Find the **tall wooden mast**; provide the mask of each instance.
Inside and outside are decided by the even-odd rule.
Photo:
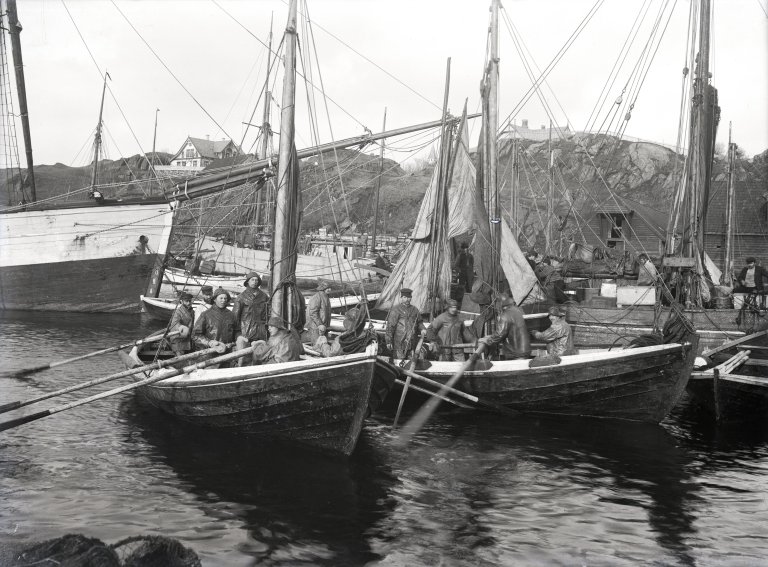
[[[101,135],[103,112],[106,84],[109,74],[105,72],[100,108],[99,117],[96,130],[94,144],[94,154],[92,174],[91,183],[90,196],[99,198],[95,188],[97,182],[98,168],[98,162],[101,146],[102,139]]]
[[[380,191],[381,181],[383,170],[383,161],[385,142],[382,140],[380,147],[379,164],[379,174],[377,178],[375,197],[375,204],[373,225],[372,229],[371,256],[375,256],[377,245],[376,246],[379,209]],[[386,122],[387,110],[385,106],[382,131],[386,130]]]
[[[295,276],[296,250],[291,234],[296,229],[294,224],[298,220],[293,218],[296,197],[294,193],[298,191],[297,180],[293,179],[293,169],[298,166],[294,145],[295,125],[296,52],[297,34],[297,0],[291,0],[289,7],[289,15],[284,37],[284,71],[277,182],[275,201],[275,212],[274,235],[271,254],[272,264],[272,300],[271,307],[273,315],[282,317],[286,314],[290,314],[285,284],[292,282]]]
[[[492,285],[495,291],[499,291],[501,276],[500,256],[501,240],[500,209],[497,174],[498,154],[497,138],[498,124],[498,80],[499,76],[498,33],[498,22],[499,0],[493,0],[491,5],[490,56],[486,77],[487,102],[484,109],[484,122],[485,134],[487,142],[485,146],[485,188],[488,195],[489,213],[491,224],[492,252]]]
[[[729,124],[728,165],[728,175],[726,205],[726,233],[725,252],[723,264],[723,268],[724,284],[731,285],[733,277],[733,233],[734,229],[733,225],[734,217],[734,176],[736,145],[731,140],[731,129]]]
[[[34,174],[33,160],[27,101],[26,96],[25,81],[21,48],[20,35],[22,28],[18,20],[18,15],[16,5],[16,0],[7,0],[9,28],[18,95],[19,108],[25,148],[31,199],[36,202],[36,188]]]

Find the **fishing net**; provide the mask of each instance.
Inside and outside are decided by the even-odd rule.
[[[19,567],[33,565],[55,565],[59,567],[202,567],[200,560],[195,552],[174,539],[160,536],[132,536],[111,545],[107,544],[96,538],[89,538],[80,534],[68,534],[61,537],[34,544],[15,553],[12,559],[6,558],[2,563],[8,567]]]

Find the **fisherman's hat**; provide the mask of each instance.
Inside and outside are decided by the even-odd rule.
[[[329,283],[322,281],[316,286],[318,287],[314,288],[318,291],[326,290],[330,288],[331,287]]]
[[[557,306],[551,306],[548,310],[548,315],[554,316],[561,317],[565,316],[565,314],[561,307]]]
[[[400,295],[406,297],[412,297],[412,290],[408,288],[402,288],[400,291]]]
[[[243,285],[247,287],[248,283],[251,278],[257,278],[258,282],[257,286],[260,286],[262,282],[261,276],[258,273],[254,272],[249,272],[246,276]]]
[[[227,296],[227,302],[231,301],[231,296],[229,292],[221,287],[220,287],[215,290],[213,297],[215,300],[218,296],[223,294]]]
[[[213,287],[209,285],[205,285],[201,287],[201,293],[206,294],[212,294],[213,292]]]
[[[179,293],[179,299],[180,301],[189,300],[191,301],[193,297],[189,292],[183,291]]]

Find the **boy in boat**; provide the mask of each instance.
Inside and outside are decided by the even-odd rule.
[[[557,356],[577,354],[573,344],[572,331],[570,326],[565,320],[566,313],[558,306],[551,306],[548,311],[551,324],[549,328],[542,332],[532,331],[533,337],[539,340],[543,340],[547,343],[546,347],[548,356]]]
[[[212,286],[208,285],[201,286],[202,304],[195,305],[194,310],[195,320],[199,320],[200,316],[213,305],[213,290]]]
[[[252,358],[254,364],[267,364],[287,362],[299,360],[304,351],[297,332],[293,329],[289,330],[288,327],[282,318],[273,316],[269,319],[268,324],[269,337],[268,341],[259,340],[252,343],[255,348]]]
[[[464,361],[465,359],[463,348],[453,349],[445,349],[446,346],[458,344],[464,342],[464,323],[458,316],[458,301],[449,298],[446,302],[446,310],[434,319],[427,330],[426,339],[431,344],[430,348],[433,352],[437,352],[439,360],[458,361]]]
[[[414,347],[420,333],[425,336],[426,332],[418,309],[411,305],[412,289],[402,288],[400,292],[400,304],[392,307],[388,315],[385,336],[387,348],[394,358],[405,359]]]
[[[496,332],[482,338],[477,342],[491,347],[498,345],[500,355],[507,359],[516,359],[531,358],[531,348],[530,339],[522,311],[511,296],[504,296],[499,307],[503,310],[496,319]]]
[[[237,334],[237,322],[231,311],[227,309],[231,296],[224,288],[219,288],[213,293],[214,304],[202,314],[200,318],[195,322],[193,335],[195,344],[198,348],[203,349],[216,347],[219,354],[224,354],[226,350],[226,344],[235,342]]]
[[[267,323],[269,311],[269,296],[259,288],[263,280],[255,271],[247,274],[243,284],[246,288],[234,302],[232,312],[237,322],[237,327],[239,334],[236,340],[236,346],[238,350],[247,347],[252,341],[267,340]],[[239,359],[240,367],[244,364],[243,359]]]
[[[193,350],[192,341],[190,337],[190,332],[194,324],[195,315],[192,306],[192,295],[184,291],[179,294],[179,303],[172,316],[168,328],[169,332],[174,332],[178,331],[179,335],[170,339],[170,346],[174,353],[174,356],[180,356]]]
[[[316,292],[310,299],[307,304],[308,317],[307,320],[307,339],[310,344],[315,344],[319,336],[325,335],[327,328],[330,323],[331,315],[330,300],[326,291],[331,286],[326,282],[320,282],[316,288]]]

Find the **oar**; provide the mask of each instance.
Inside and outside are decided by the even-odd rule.
[[[401,430],[395,441],[395,445],[400,446],[406,445],[410,440],[423,426],[439,405],[441,401],[439,397],[432,397],[426,401],[418,411],[405,425]],[[437,395],[444,396],[453,385],[460,380],[464,373],[474,365],[475,361],[482,353],[486,349],[486,345],[481,343],[462,368],[451,377],[441,388]]]
[[[157,369],[181,362],[197,358],[203,355],[216,353],[219,347],[213,347],[208,349],[187,354],[171,359],[159,360],[153,363],[146,365],[137,367],[104,377],[81,383],[23,401],[17,401],[8,403],[0,406],[0,413],[4,413],[54,397],[86,388],[110,381],[147,371]]]
[[[450,387],[439,382],[405,369],[401,369],[406,375],[415,379],[420,380],[426,383],[439,388],[445,388],[446,392],[466,399],[478,405],[481,405],[507,415],[519,415],[518,411],[490,401],[484,400],[458,389]],[[431,392],[427,391],[427,393],[434,394]]]
[[[392,428],[396,428],[399,418],[411,380],[411,376],[408,375],[404,384]],[[422,334],[413,352],[411,361],[410,361],[408,370],[413,371],[415,367],[418,356],[420,352],[424,337]]]
[[[37,413],[0,423],[0,432],[70,409],[117,394],[132,390],[181,374],[186,374],[198,369],[239,358],[253,352],[255,347],[251,346],[228,354],[204,361],[180,369],[171,369],[166,373],[162,373],[137,382],[120,387],[73,402],[53,407]]]
[[[66,364],[100,355],[118,351],[131,347],[156,342],[164,338],[163,334],[154,334],[142,339],[136,340],[132,342],[104,349],[68,359],[60,361],[53,362],[38,366],[13,372],[18,377],[26,376],[38,372]],[[175,331],[164,336],[166,338],[178,335],[180,331]]]

